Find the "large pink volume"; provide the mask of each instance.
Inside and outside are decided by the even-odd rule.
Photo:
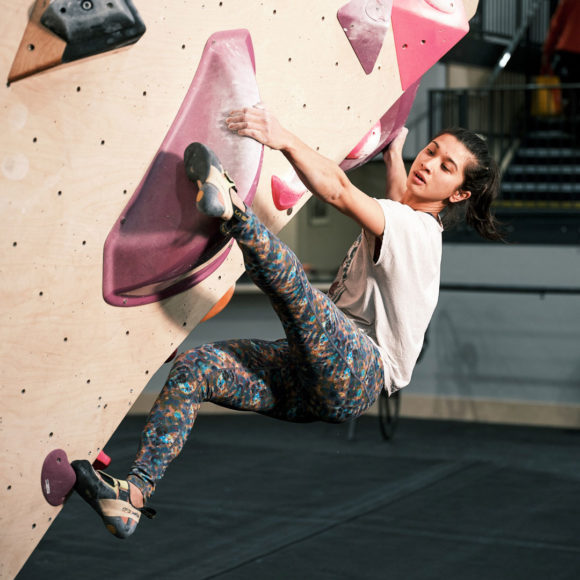
[[[232,243],[219,232],[219,221],[199,213],[195,206],[197,187],[186,178],[182,154],[188,144],[194,141],[203,142],[216,152],[236,184],[240,195],[249,206],[253,200],[262,164],[263,146],[251,139],[239,139],[225,128],[224,119],[231,109],[246,106],[251,106],[260,100],[255,74],[254,52],[249,32],[245,29],[214,33],[207,41],[196,73],[174,121],[141,182],[107,237],[104,248],[103,295],[106,302],[116,306],[134,306],[155,302],[189,289],[215,271],[226,258]]]
[[[468,32],[469,26],[462,2],[455,0],[394,0],[391,16],[399,71],[403,90],[405,90],[428,70]]]

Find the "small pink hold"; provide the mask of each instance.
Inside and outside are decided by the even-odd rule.
[[[271,177],[271,188],[274,205],[280,211],[286,210],[292,208],[308,190],[304,186],[296,175],[290,180],[286,181],[274,175]]]
[[[353,149],[347,156],[347,159],[357,159],[366,158],[378,148],[381,138],[381,123],[379,120],[372,128]]]
[[[102,470],[108,467],[111,462],[111,458],[105,452],[101,450],[92,465],[95,470]]]

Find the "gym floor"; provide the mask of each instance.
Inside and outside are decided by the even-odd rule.
[[[171,466],[150,503],[158,512],[155,520],[142,519],[133,537],[120,541],[108,533],[94,512],[74,493],[21,572],[17,579],[135,579],[316,580],[398,578],[406,580],[534,580],[577,580],[580,576],[580,431],[542,428],[403,419],[392,442],[382,440],[377,417],[365,416],[357,421],[354,440],[348,438],[348,425],[295,425],[247,414],[201,415],[183,453]],[[108,472],[123,477],[134,454],[144,417],[127,416],[105,449],[113,460]]]

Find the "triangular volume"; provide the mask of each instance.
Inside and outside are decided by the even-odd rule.
[[[469,26],[461,0],[394,0],[391,17],[401,83],[403,91],[417,80],[462,38],[469,31]]]
[[[414,101],[419,85],[419,80],[408,87],[405,91],[380,119],[380,120],[359,143],[347,157],[340,163],[340,167],[347,172],[357,168],[370,160],[386,148],[386,147],[394,138],[405,124]]]
[[[13,62],[8,78],[9,83],[16,81],[61,64],[121,48],[137,42],[145,32],[146,27],[131,0],[118,0],[114,3],[101,1],[72,2],[68,0],[36,0],[18,50]]]
[[[391,9],[393,0],[352,0],[338,10],[337,17],[358,59],[366,74],[371,73],[381,50],[390,23]]]

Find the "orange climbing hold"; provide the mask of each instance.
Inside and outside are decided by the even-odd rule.
[[[235,283],[218,301],[202,319],[201,322],[204,322],[212,318],[218,314],[227,306],[231,299],[234,293],[235,289]]]

